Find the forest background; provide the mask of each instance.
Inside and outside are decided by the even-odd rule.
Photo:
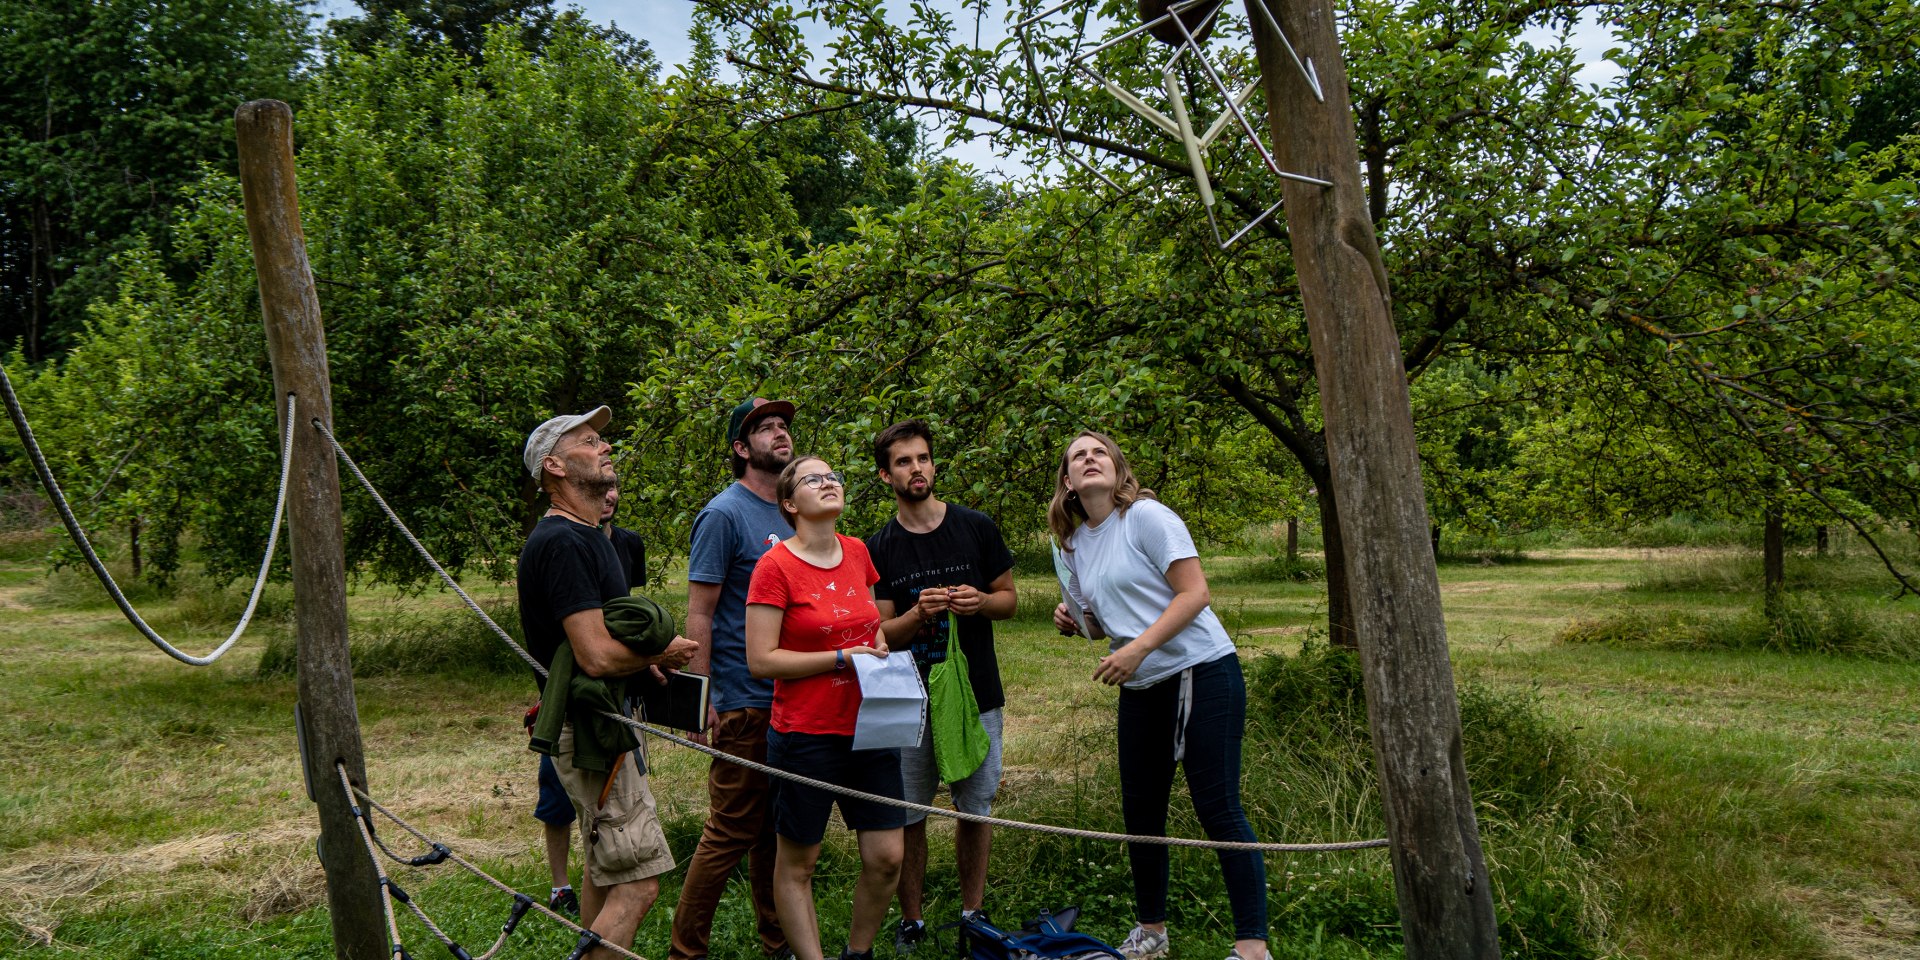
[[[698,3],[687,61],[664,69],[644,38],[532,0],[372,2],[327,22],[278,0],[0,2],[0,331],[8,369],[89,529],[112,531],[122,563],[160,596],[252,572],[265,542],[275,474],[275,410],[234,166],[232,107],[265,96],[294,105],[303,217],[329,336],[338,436],[443,562],[473,579],[503,581],[540,503],[516,458],[528,427],[554,412],[613,405],[625,495],[619,523],[642,531],[664,586],[696,509],[725,483],[725,411],[748,394],[798,399],[800,442],[851,473],[849,529],[872,529],[890,509],[864,447],[879,426],[913,415],[936,423],[945,496],[991,512],[1033,563],[1057,449],[1083,425],[1118,435],[1150,485],[1213,542],[1295,520],[1311,557],[1274,543],[1264,576],[1308,581],[1328,641],[1349,642],[1345,581],[1311,359],[1282,216],[1222,251],[1206,224],[1180,147],[1061,63],[1133,17],[1122,2],[1051,17],[1032,37],[1035,65],[1001,36],[1030,6]],[[1636,537],[1650,525],[1711,526],[1763,551],[1750,645],[1832,651],[1834,635],[1907,601],[1789,597],[1786,553],[1845,535],[1880,593],[1908,596],[1920,496],[1920,360],[1916,360],[1916,161],[1920,159],[1920,14],[1889,0],[1765,3],[1358,0],[1340,6],[1362,161],[1413,394],[1437,554],[1499,555],[1534,537]],[[368,501],[346,498],[348,563],[367,582],[418,592],[431,574]],[[1246,220],[1279,196],[1246,143],[1228,137],[1209,159],[1226,216]],[[46,525],[17,438],[0,437],[8,526]],[[1696,643],[1716,628],[1629,612],[1588,631]],[[1134,91],[1159,84],[1158,53],[1142,42],[1103,53],[1100,70]],[[1612,33],[1605,82],[1585,83],[1567,33],[1577,24]],[[967,139],[1010,157],[1023,175],[982,174],[946,152]],[[1243,28],[1225,21],[1214,43],[1230,77],[1248,78]],[[1857,631],[1862,649],[1904,650],[1899,618]]]

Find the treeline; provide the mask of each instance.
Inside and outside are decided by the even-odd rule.
[[[259,95],[295,101],[303,212],[328,330],[339,434],[441,559],[501,575],[537,505],[513,454],[528,427],[554,410],[613,404],[622,444],[626,521],[671,554],[698,505],[724,482],[724,411],[750,392],[797,400],[801,443],[863,477],[867,437],[894,418],[925,415],[940,426],[945,491],[994,512],[1014,534],[1036,533],[1061,442],[1083,424],[1116,432],[1162,496],[1215,532],[1298,514],[1338,530],[1308,339],[1280,215],[1223,252],[1198,208],[1180,146],[1059,65],[1088,23],[1061,16],[1034,35],[1037,63],[929,7],[891,21],[861,2],[702,4],[691,61],[667,71],[636,37],[528,2],[385,5],[312,36],[297,9],[259,0],[205,0],[208,67],[169,105],[143,93],[115,115],[198,131],[191,148],[84,113],[99,85],[55,47],[89,33],[58,20],[6,36],[6,222],[0,258],[13,372],[73,487],[107,485],[95,509],[105,526],[141,519],[156,569],[171,571],[191,530],[212,570],[237,573],[257,559],[271,503],[275,418],[230,147],[232,106]],[[1373,223],[1382,238],[1435,518],[1462,531],[1621,525],[1674,512],[1857,525],[1870,536],[1920,516],[1920,370],[1916,357],[1916,17],[1855,0],[1806,7],[1702,10],[1685,4],[1348,4],[1345,36]],[[413,582],[426,572],[368,504],[347,495],[350,561],[377,578]],[[1278,190],[1241,139],[1209,157],[1229,217],[1265,209]],[[1570,45],[1525,39],[1583,16],[1615,31],[1617,77],[1601,88],[1583,83]],[[1045,174],[1002,183],[942,159],[933,136],[984,138]],[[16,120],[58,101],[61,123],[124,133],[89,164]],[[1144,42],[1103,53],[1102,72],[1136,91],[1158,86],[1160,53]],[[130,87],[151,88],[160,65],[198,62],[156,40],[116,60]],[[106,200],[60,207],[52,169],[86,170]],[[1214,42],[1222,69],[1245,81],[1244,37],[1227,21]],[[1325,536],[1335,635],[1346,620],[1339,537]],[[152,203],[128,204],[113,168],[143,171]],[[877,518],[882,497],[871,482],[852,488],[857,522]],[[1113,184],[1061,158],[1063,142]]]

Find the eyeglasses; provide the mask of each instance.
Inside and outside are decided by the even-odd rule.
[[[605,444],[611,449],[611,444],[599,436],[595,436],[560,449],[572,449],[573,447],[582,446],[597,447],[598,445]]]
[[[844,488],[845,479],[843,474],[837,470],[823,474],[810,474],[800,477],[798,482],[800,486],[809,489],[817,489],[825,485]]]

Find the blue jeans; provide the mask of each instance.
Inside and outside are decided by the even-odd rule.
[[[1184,768],[1194,808],[1208,838],[1223,841],[1258,841],[1240,803],[1240,769],[1246,707],[1245,683],[1236,653],[1193,667],[1189,718],[1186,725]],[[1175,675],[1141,690],[1122,689],[1119,696],[1118,737],[1123,816],[1127,833],[1145,836],[1164,836],[1175,767],[1175,738],[1180,706],[1181,676]],[[1266,875],[1263,854],[1253,851],[1219,850],[1218,855],[1228,891],[1236,939],[1267,939]],[[1166,921],[1169,878],[1168,848],[1162,845],[1128,844],[1138,922],[1159,923]]]

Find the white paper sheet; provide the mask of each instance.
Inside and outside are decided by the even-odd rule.
[[[861,655],[849,657],[856,670],[862,694],[852,748],[856,750],[919,746],[926,719],[927,695],[910,652],[901,650],[884,657]]]
[[[1073,619],[1079,627],[1081,636],[1091,639],[1091,633],[1087,626],[1085,614],[1071,596],[1069,582],[1074,572],[1070,569],[1065,554],[1057,544],[1050,542],[1055,571],[1059,582],[1062,600]]]

